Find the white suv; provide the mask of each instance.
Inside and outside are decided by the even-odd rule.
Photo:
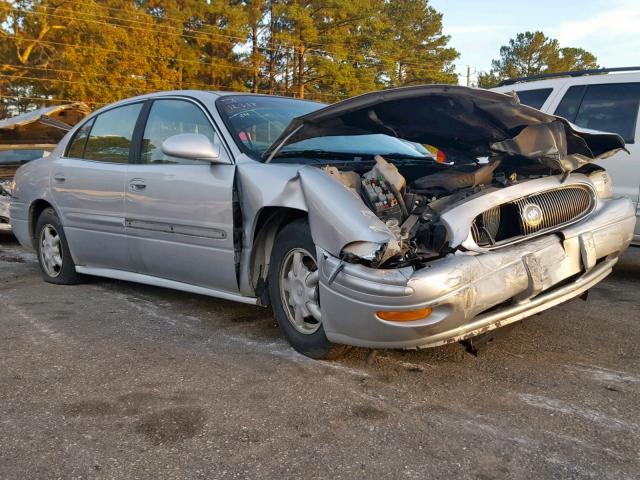
[[[640,216],[640,122],[638,122],[640,99],[640,67],[631,68],[607,69],[544,75],[520,79],[508,80],[492,90],[503,93],[517,92],[520,102],[542,111],[563,117],[584,128],[614,132],[620,134],[626,142],[626,147],[630,154],[620,152],[614,156],[603,161],[602,165],[612,177],[614,193],[624,195],[633,201],[636,207],[636,217]],[[634,244],[640,244],[640,222],[636,222]],[[626,70],[630,73],[618,73]]]

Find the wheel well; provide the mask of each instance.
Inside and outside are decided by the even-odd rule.
[[[35,234],[36,236],[35,228],[39,217],[45,209],[49,208],[53,208],[50,203],[42,199],[38,199],[31,204],[29,212],[29,231],[32,242],[35,242]]]
[[[268,297],[266,290],[266,281],[270,258],[276,236],[281,231],[283,227],[294,220],[301,218],[307,218],[307,212],[297,209],[285,207],[264,207],[260,212],[256,221],[256,225],[252,241],[252,250],[250,262],[250,284],[255,291],[257,296],[262,298],[263,304],[268,304]]]

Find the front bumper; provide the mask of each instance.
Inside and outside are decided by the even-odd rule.
[[[339,264],[339,260],[319,248],[320,292],[323,326],[328,339],[332,342],[374,348],[426,348],[462,340],[523,319],[580,295],[607,276],[620,255],[632,241],[636,219],[633,205],[626,199],[601,200],[595,211],[584,220],[561,231],[508,247],[481,254],[460,252],[432,262],[421,270],[405,269],[379,270],[348,263],[329,286],[328,280]],[[424,319],[410,322],[394,323],[377,318],[376,312],[382,310],[414,310],[431,306],[432,314]]]

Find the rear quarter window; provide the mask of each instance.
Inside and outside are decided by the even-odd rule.
[[[84,150],[89,133],[93,124],[93,119],[92,119],[81,126],[75,134],[68,148],[66,156],[74,158],[82,158],[84,154]]]
[[[540,109],[543,105],[551,93],[553,89],[551,88],[546,88],[542,89],[522,90],[516,92],[520,101],[520,103],[529,106],[533,108]]]

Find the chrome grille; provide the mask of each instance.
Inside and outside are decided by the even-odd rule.
[[[490,209],[477,216],[471,226],[472,237],[479,246],[487,247],[507,244],[528,236],[557,229],[579,220],[590,212],[595,204],[594,191],[587,185],[572,185],[523,197]]]
[[[491,245],[495,243],[495,235],[500,230],[501,208],[498,206],[484,212],[480,216],[480,222],[477,217],[472,226],[472,231],[474,239],[478,245]]]

